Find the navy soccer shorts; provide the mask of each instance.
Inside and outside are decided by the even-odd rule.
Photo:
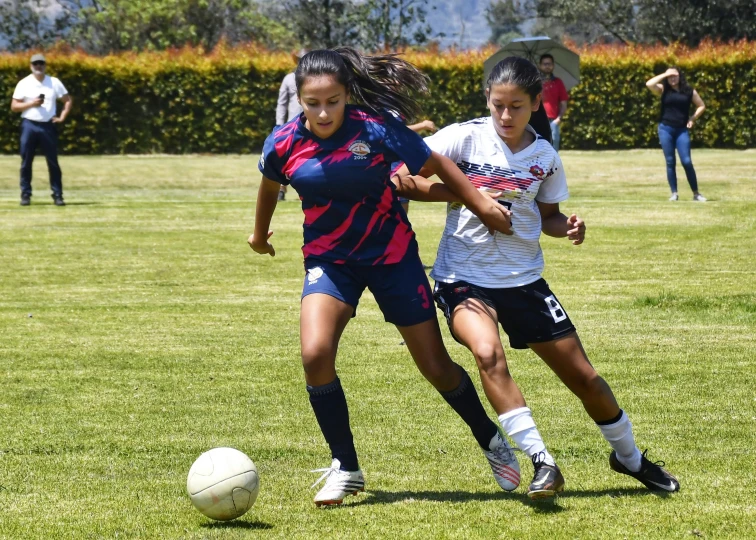
[[[463,281],[448,283],[437,282],[434,291],[434,298],[438,307],[445,315],[451,331],[451,316],[455,308],[467,299],[478,299],[495,310],[502,328],[508,335],[511,347],[517,349],[527,349],[529,343],[539,343],[552,341],[574,332],[575,329],[566,312],[543,278],[521,287],[493,289],[480,287]]]
[[[418,254],[408,254],[400,263],[383,265],[368,265],[340,264],[314,259],[305,260],[305,276],[302,297],[315,293],[327,294],[351,306],[356,310],[363,291],[368,288],[373,295],[384,316],[385,321],[398,326],[410,326],[428,321],[436,316],[433,305],[430,285]]]

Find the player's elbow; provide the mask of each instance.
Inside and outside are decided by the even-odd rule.
[[[429,157],[423,166],[421,172],[428,172],[422,176],[428,177],[446,169],[455,164],[447,157],[436,152],[432,151]],[[431,172],[432,174],[426,174]]]

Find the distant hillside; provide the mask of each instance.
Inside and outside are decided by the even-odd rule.
[[[436,6],[436,10],[429,10],[427,20],[432,26],[435,32],[443,32],[447,36],[439,40],[444,48],[455,45],[459,48],[477,48],[485,44],[489,39],[491,32],[485,18],[485,10],[490,4],[490,0],[430,0],[427,4]]]

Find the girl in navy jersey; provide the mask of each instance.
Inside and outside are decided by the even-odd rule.
[[[406,168],[393,177],[401,193],[411,199],[450,201],[445,228],[431,276],[437,281],[434,296],[438,306],[445,314],[454,337],[474,353],[486,395],[499,416],[502,427],[533,462],[535,475],[528,492],[532,498],[551,496],[563,488],[564,478],[543,442],[522,395],[509,373],[498,329],[500,323],[514,348],[531,348],[581,400],[584,407],[613,449],[609,458],[611,469],[634,477],[653,490],[678,491],[679,483],[658,464],[650,462],[636,447],[627,415],[620,409],[608,384],[600,377],[590,363],[568,315],[542,277],[544,262],[539,240],[541,232],[554,237],[566,237],[576,245],[583,243],[586,225],[580,217],[562,214],[558,204],[569,197],[561,160],[548,141],[549,126],[540,101],[542,85],[537,67],[525,59],[509,56],[494,67],[484,89],[491,116],[447,127],[425,140],[431,149],[454,160],[475,188],[495,193],[500,203],[511,210],[513,236],[487,235],[484,226],[445,185],[430,183],[423,177],[408,177]]]
[[[426,90],[426,77],[409,64],[393,55],[366,57],[349,48],[313,51],[303,56],[294,74],[303,115],[278,128],[266,139],[259,165],[263,177],[258,193],[254,232],[248,243],[259,254],[275,255],[269,229],[280,185],[292,185],[301,197],[304,214],[304,242],[305,276],[300,319],[301,353],[310,403],[332,454],[332,466],[322,470],[326,485],[314,496],[316,505],[340,504],[345,496],[364,490],[364,477],[360,470],[350,427],[346,398],[334,366],[340,336],[355,313],[362,292],[369,287],[387,321],[396,325],[419,369],[469,426],[488,459],[500,487],[513,490],[519,482],[519,466],[497,425],[488,418],[466,372],[451,360],[443,344],[433,305],[431,289],[419,258],[414,232],[398,200],[390,176],[390,163],[403,160],[412,173],[424,168],[437,174],[461,200],[465,201],[487,228],[509,234],[509,212],[474,188],[452,161],[431,151],[420,137],[386,111],[394,111],[406,118],[416,117],[419,109],[413,93]]]

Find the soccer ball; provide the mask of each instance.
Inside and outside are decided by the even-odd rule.
[[[224,521],[239,517],[249,510],[256,500],[259,490],[259,479],[256,466],[247,455],[237,449],[220,447],[212,449],[202,454],[193,464],[189,471],[187,479],[187,491],[194,506],[206,516],[212,519]]]

